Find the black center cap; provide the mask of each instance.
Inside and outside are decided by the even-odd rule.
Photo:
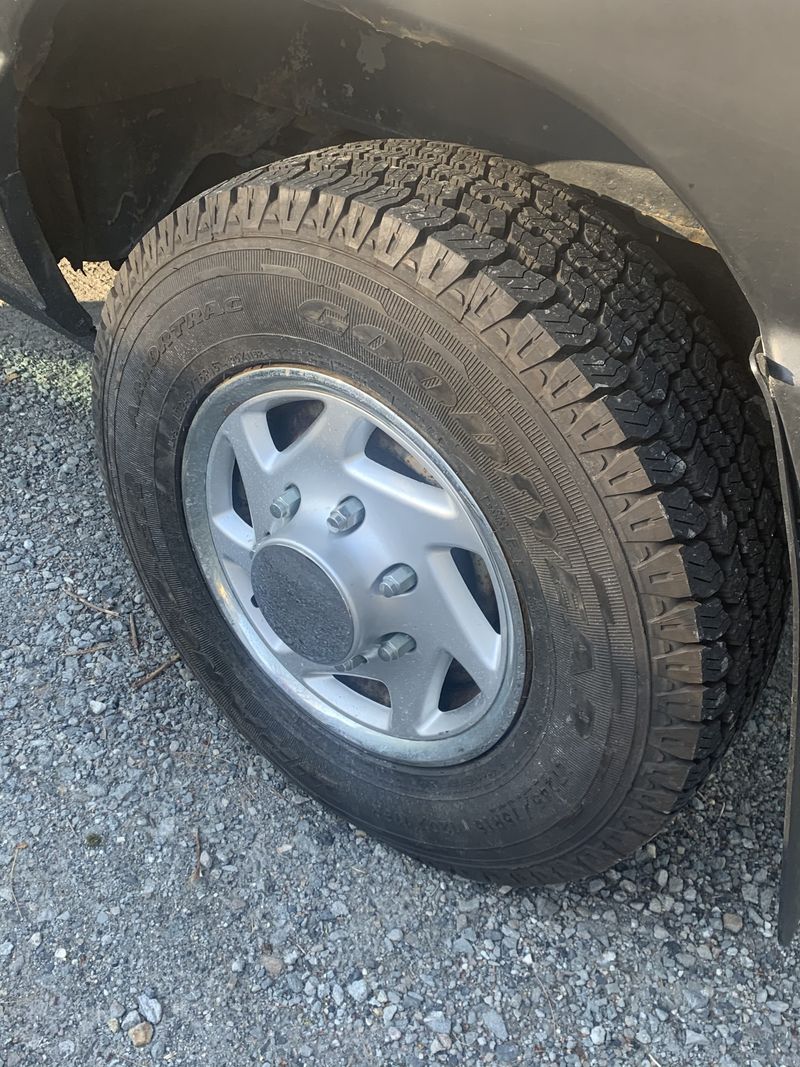
[[[311,661],[324,664],[340,664],[350,656],[354,638],[353,620],[347,604],[335,584],[322,568],[301,552],[286,545],[266,544],[254,557],[251,573],[255,599],[268,624],[289,647]]]

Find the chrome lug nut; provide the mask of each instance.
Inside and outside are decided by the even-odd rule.
[[[297,513],[301,500],[301,495],[299,489],[294,485],[290,485],[278,496],[273,500],[270,506],[270,513],[274,518],[286,521],[290,519]]]
[[[402,656],[413,651],[416,647],[416,642],[409,634],[396,633],[389,636],[382,641],[378,649],[378,654],[381,659],[387,662],[397,660]]]
[[[397,564],[384,573],[379,582],[378,590],[382,596],[389,598],[408,592],[417,586],[417,576],[413,568],[405,564]]]
[[[358,498],[351,496],[340,502],[332,511],[328,517],[327,524],[331,531],[337,533],[347,532],[359,526],[365,518],[365,507]]]

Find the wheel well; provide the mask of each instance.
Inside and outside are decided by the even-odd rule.
[[[229,0],[223,10],[212,0],[136,0],[123,6],[98,0],[62,0],[45,43],[29,38],[17,80],[22,86],[18,139],[20,164],[43,232],[56,258],[121,261],[144,232],[180,203],[217,182],[282,157],[330,144],[382,135],[436,139],[471,144],[550,169],[581,164],[565,177],[631,209],[633,221],[705,245],[709,238],[672,191],[606,127],[556,94],[455,46],[400,31],[381,32],[350,13],[304,0]],[[750,310],[719,255],[701,248],[697,254],[682,249],[680,259],[704,266],[714,262],[715,288],[724,288],[726,306],[737,305],[744,320]],[[687,243],[665,235],[659,246],[668,255]]]

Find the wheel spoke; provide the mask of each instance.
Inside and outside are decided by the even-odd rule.
[[[269,529],[271,522],[269,507],[275,493],[275,481],[273,471],[278,453],[268,429],[265,415],[262,410],[255,409],[232,413],[225,422],[223,432],[235,456],[244,486],[251,517],[257,537],[261,537]]]
[[[382,524],[388,528],[407,532],[409,540],[419,549],[443,546],[462,548],[468,551],[480,551],[480,541],[472,523],[468,522],[452,494],[438,486],[419,481],[377,463],[364,455],[348,463],[348,470],[360,486],[357,491],[371,512],[374,508],[381,517]]]
[[[318,677],[328,677],[330,672],[311,663],[301,655],[288,647],[284,642],[277,638],[274,650],[278,658],[287,671],[296,677],[303,678],[307,683]]]
[[[449,552],[433,552],[430,558],[430,582],[420,583],[420,602],[414,607],[423,618],[440,620],[436,633],[439,645],[462,665],[482,691],[490,690],[496,683],[496,675],[501,663],[502,639],[489,622],[474,598]]]
[[[434,650],[433,654],[420,654],[410,653],[395,663],[387,664],[383,680],[389,690],[391,705],[391,731],[398,736],[414,738],[424,736],[431,721],[439,715],[438,708],[443,682],[450,664],[450,657],[440,650]]]
[[[337,398],[327,397],[324,402],[324,408],[310,426],[282,451],[277,453],[272,465],[273,474],[276,479],[295,483],[303,487],[308,484],[320,483],[330,485],[331,479],[341,472],[341,467],[354,456],[361,455],[373,429],[372,423],[354,406]]]
[[[254,531],[231,509],[225,512],[213,516],[211,520],[214,543],[219,555],[248,573],[250,569],[255,542]]]
[[[348,672],[348,676],[380,681],[386,686],[391,701],[390,730],[393,735],[411,738],[424,736],[426,726],[438,713],[439,696],[452,657],[438,649],[428,649],[421,647],[395,661],[386,662],[377,657]]]

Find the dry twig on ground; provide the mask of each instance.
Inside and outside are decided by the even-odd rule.
[[[103,607],[92,602],[78,594],[66,588],[63,591],[68,596],[88,609],[104,615],[111,618],[119,618],[119,612],[112,609]]]
[[[179,662],[180,658],[180,654],[176,654],[140,678],[136,679],[132,682],[132,689],[137,690],[148,684],[157,678],[172,666]]]

